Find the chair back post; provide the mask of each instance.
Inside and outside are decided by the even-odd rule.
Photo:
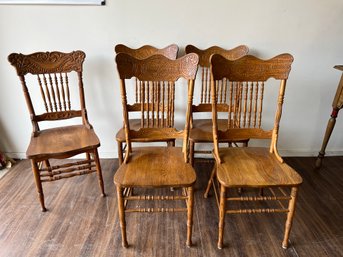
[[[193,99],[194,87],[194,79],[190,79],[188,83],[188,101],[186,115],[185,131],[183,141],[183,148],[182,150],[184,154],[184,157],[186,164],[189,160],[189,150],[188,152],[189,146],[189,137],[190,131],[191,115]]]
[[[79,83],[79,88],[80,104],[82,116],[82,123],[88,127],[88,128],[92,128],[92,127],[89,122],[87,112],[85,101],[84,87],[83,84],[83,75],[82,70],[77,72]]]
[[[279,154],[277,150],[277,145],[280,120],[281,120],[282,110],[284,100],[284,96],[286,87],[286,83],[287,79],[282,79],[280,83],[277,108],[275,116],[274,126],[273,131],[272,138],[270,146],[270,151],[271,153],[275,153],[276,156],[280,162],[283,162],[283,160],[281,156]]]
[[[214,156],[217,163],[221,163],[221,161],[219,153],[218,131],[217,118],[217,103],[216,88],[216,84],[214,80],[212,72],[211,73],[211,93],[212,99],[211,103],[212,109],[212,126],[214,151]]]
[[[19,75],[20,80],[21,82],[22,88],[25,98],[26,104],[28,108],[31,122],[32,126],[32,136],[36,136],[37,134],[40,130],[39,125],[35,118],[36,116],[32,102],[25,79],[24,75]]]
[[[131,142],[129,132],[130,134],[130,129],[127,104],[126,88],[125,83],[125,79],[121,78],[120,81],[120,88],[122,103],[123,113],[124,127],[126,143],[127,144],[125,158],[123,162],[126,163],[127,163],[129,155],[129,154],[131,151]]]

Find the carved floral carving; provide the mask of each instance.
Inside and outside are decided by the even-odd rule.
[[[232,81],[265,81],[270,78],[281,79],[287,79],[291,69],[291,65],[294,59],[292,55],[288,54],[282,54],[268,60],[263,60],[258,58],[254,56],[248,55],[234,61],[231,61],[221,56],[221,55],[216,54],[211,57],[212,69],[213,76],[215,80],[220,80],[226,78]]]
[[[149,45],[145,45],[137,49],[133,49],[121,44],[119,44],[115,46],[115,51],[117,54],[120,53],[125,53],[130,55],[138,59],[144,59],[157,54],[163,55],[169,58],[170,59],[176,59],[178,51],[178,46],[175,44],[170,45],[164,48],[160,49],[157,48]]]
[[[155,55],[148,58],[144,60],[139,60],[134,58],[129,55],[123,53],[119,53],[116,57],[117,66],[119,74],[121,79],[129,79],[136,76],[139,80],[152,81],[164,80],[165,81],[176,81],[178,78],[183,77],[186,79],[194,79],[197,70],[198,58],[197,54],[192,53],[184,56],[176,60],[171,60],[164,56],[159,55]]]
[[[188,53],[195,53],[199,55],[199,65],[202,67],[210,67],[210,59],[211,55],[215,54],[219,54],[230,60],[234,60],[246,55],[248,53],[249,49],[247,46],[243,45],[238,46],[232,49],[227,50],[217,46],[213,46],[209,48],[202,50],[192,45],[187,45],[185,49],[187,54]]]
[[[69,72],[73,71],[80,72],[82,71],[82,65],[84,61],[85,57],[85,53],[81,51],[74,51],[70,53],[64,53],[55,51],[53,52],[39,52],[28,55],[21,54],[15,53],[10,54],[8,58],[9,62],[15,67],[19,76],[27,75],[25,74],[29,73],[33,74],[54,73]]]

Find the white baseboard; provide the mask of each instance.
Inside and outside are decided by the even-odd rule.
[[[291,156],[298,157],[314,157],[318,156],[318,151],[304,150],[279,150],[280,155],[284,157],[293,157]],[[7,156],[12,158],[15,159],[26,159],[26,154],[22,152],[4,152]],[[117,152],[99,152],[99,154],[100,158],[107,159],[118,158]],[[343,156],[343,151],[341,150],[329,150],[325,152],[325,156]],[[196,157],[203,158],[210,158],[210,154],[196,154]],[[74,157],[78,159],[78,156]]]

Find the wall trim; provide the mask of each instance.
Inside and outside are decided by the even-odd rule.
[[[314,157],[318,156],[318,151],[295,150],[294,150],[279,150],[280,155],[283,157]],[[25,152],[3,152],[9,157],[15,159],[26,159],[26,155]],[[103,152],[99,151],[99,157],[105,159],[118,158],[117,153],[118,152]],[[330,151],[326,151],[325,156],[343,156],[343,150],[328,150]],[[196,157],[201,158],[209,158],[210,155],[206,154],[196,154]],[[78,156],[77,156],[73,158],[78,158]]]

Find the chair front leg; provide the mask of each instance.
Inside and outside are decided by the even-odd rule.
[[[118,141],[117,140],[118,152],[118,157],[119,165],[121,165],[123,161],[123,150],[124,152],[123,147],[123,143]]]
[[[285,229],[284,238],[282,243],[282,247],[285,249],[287,249],[288,245],[288,241],[292,225],[295,209],[298,188],[296,187],[292,187],[291,192],[291,198],[289,202],[287,218],[285,225]]]
[[[41,206],[42,211],[44,212],[47,210],[45,206],[44,200],[44,196],[43,191],[42,184],[40,176],[39,168],[37,163],[35,160],[31,160],[31,164],[33,173],[34,175],[36,187],[38,195],[38,196]]]
[[[220,195],[219,214],[219,219],[218,230],[219,228],[218,237],[218,249],[222,249],[223,245],[223,238],[225,222],[225,217],[226,209],[225,211],[226,195],[226,188],[222,185],[221,184],[220,191]]]
[[[123,188],[119,186],[117,186],[117,193],[118,207],[120,223],[122,238],[122,246],[124,247],[128,247],[127,239],[126,234],[126,227],[125,214],[124,205],[123,192]]]
[[[192,185],[191,187],[188,187],[187,191],[188,196],[187,203],[187,238],[186,245],[189,247],[191,247],[192,243],[192,236],[193,218],[194,192]]]
[[[93,152],[93,156],[96,166],[97,171],[98,179],[99,186],[103,197],[107,196],[106,195],[104,189],[104,185],[103,180],[101,167],[99,158],[97,149],[96,148]]]

